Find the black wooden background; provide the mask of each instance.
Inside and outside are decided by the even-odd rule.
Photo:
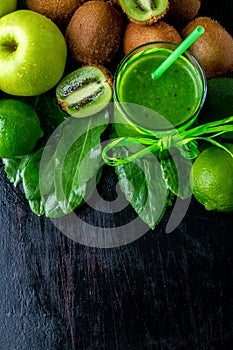
[[[193,199],[185,217],[177,229],[169,235],[165,233],[164,228],[169,217],[169,210],[155,231],[150,231],[141,238],[129,245],[110,249],[100,249],[83,246],[70,240],[57,230],[49,219],[39,218],[31,212],[20,188],[16,189],[9,183],[1,165],[0,172],[0,350],[91,350],[98,349],[141,350],[145,349],[166,350],[208,350],[233,349],[233,213],[218,214],[206,211]],[[203,1],[201,13],[219,20],[233,35],[233,1],[223,0],[215,5],[212,1]],[[114,194],[114,175],[110,172],[105,175],[100,187],[100,192]],[[93,213],[84,206],[80,212],[87,222],[93,220]],[[126,215],[133,217],[133,213],[128,207]],[[98,223],[100,218],[96,215],[94,219]]]

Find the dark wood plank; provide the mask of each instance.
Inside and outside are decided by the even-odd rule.
[[[50,221],[32,214],[20,190],[14,190],[7,181],[1,181],[1,282],[1,344],[4,349],[130,349],[208,349],[212,345],[220,348],[231,342],[233,325],[232,312],[232,262],[232,215],[207,213],[193,200],[182,224],[172,234],[165,234],[162,222],[155,232],[149,232],[139,240],[129,245],[113,249],[99,249],[82,246],[73,242],[57,231]],[[168,211],[164,221],[170,216]],[[5,177],[1,171],[1,180]]]

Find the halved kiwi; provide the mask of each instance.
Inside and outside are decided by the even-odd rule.
[[[88,117],[99,112],[108,105],[112,97],[112,76],[104,67],[90,66],[83,66],[64,77],[58,85],[56,89],[56,97],[63,110],[73,117],[81,118],[82,117]]]
[[[168,9],[169,5],[168,0],[119,0],[119,3],[126,14],[130,20],[141,24],[150,24],[155,22],[164,16]]]

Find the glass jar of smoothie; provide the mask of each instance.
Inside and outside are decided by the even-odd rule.
[[[139,46],[124,57],[117,68],[114,78],[115,124],[116,133],[120,137],[128,136],[133,137],[141,137],[144,132],[159,138],[164,136],[173,130],[181,131],[191,126],[195,121],[203,105],[206,96],[207,88],[207,84],[205,74],[199,62],[188,50],[182,55],[158,78],[152,79],[152,72],[176,49],[177,45],[165,42],[154,42]]]

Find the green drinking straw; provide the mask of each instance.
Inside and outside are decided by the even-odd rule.
[[[183,42],[174,50],[170,56],[163,61],[159,67],[155,69],[155,70],[152,74],[152,78],[155,79],[159,78],[178,58],[181,55],[201,36],[204,32],[204,27],[202,26],[197,26],[190,34],[189,36],[185,38]]]

